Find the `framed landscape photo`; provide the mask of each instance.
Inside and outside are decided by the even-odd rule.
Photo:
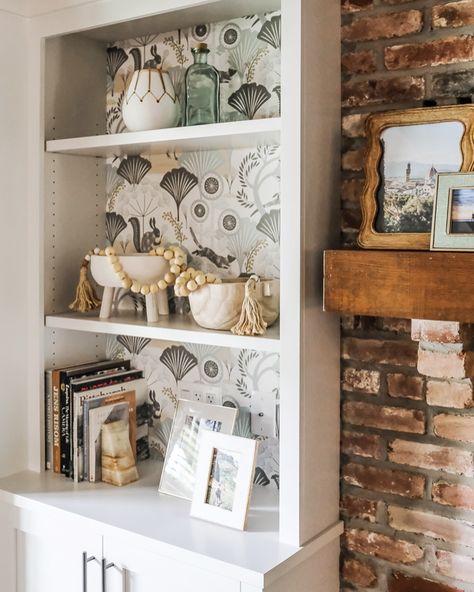
[[[434,209],[431,241],[431,250],[458,251],[474,251],[474,173],[459,173],[457,174],[438,174],[437,189]]]
[[[221,433],[207,432],[202,435],[196,474],[196,481],[191,510],[191,516],[240,530],[244,531],[253,482],[258,443],[256,440],[232,436],[228,436]]]
[[[428,250],[430,246],[430,236],[437,177],[441,173],[454,173],[472,170],[474,154],[471,138],[474,128],[474,105],[458,105],[376,113],[367,119],[367,130],[369,145],[365,168],[366,181],[361,202],[362,210],[362,223],[358,240],[360,247],[376,249],[403,249]]]
[[[202,436],[207,431],[231,435],[233,431],[237,414],[237,409],[233,408],[180,399],[178,399],[177,407],[167,448],[159,486],[159,492],[191,500],[193,495],[195,484],[195,478],[199,449]]]

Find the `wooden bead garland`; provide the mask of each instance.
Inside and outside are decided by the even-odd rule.
[[[115,273],[121,282],[122,288],[129,289],[134,293],[139,293],[145,296],[151,293],[154,294],[161,290],[165,290],[170,286],[174,285],[177,277],[187,269],[186,260],[186,256],[183,250],[178,247],[167,247],[160,246],[149,251],[148,255],[163,257],[170,265],[170,271],[165,274],[164,278],[153,284],[142,284],[128,275],[124,269],[116,253],[114,248],[109,246],[104,250],[97,248],[88,252],[84,260],[90,261],[92,255],[107,256],[110,263]]]
[[[218,284],[222,283],[222,280],[211,273],[206,274],[202,271],[189,267],[180,273],[177,277],[175,283],[175,293],[177,296],[184,297],[197,290],[207,284]]]

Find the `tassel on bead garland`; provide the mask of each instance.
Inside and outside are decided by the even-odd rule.
[[[78,285],[76,289],[76,297],[74,302],[69,305],[69,309],[83,313],[97,308],[101,303],[88,279],[89,260],[85,259],[82,264],[80,270],[80,276]]]
[[[240,318],[236,325],[231,328],[231,332],[236,335],[246,336],[257,335],[262,335],[266,333],[267,324],[263,318],[262,308],[255,296],[256,285],[260,281],[258,277],[254,275],[250,277],[245,286],[245,295]]]

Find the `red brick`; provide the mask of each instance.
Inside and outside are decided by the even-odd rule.
[[[474,525],[468,522],[444,517],[435,514],[412,510],[395,506],[389,506],[389,523],[394,529],[411,533],[418,534],[436,539],[469,547],[474,547]]]
[[[423,99],[425,95],[425,82],[423,76],[400,76],[400,77],[385,79],[376,79],[360,81],[353,81],[347,82],[342,85],[342,107],[353,107],[384,103],[393,103],[411,101],[417,101]]]
[[[373,7],[373,0],[341,0],[341,9],[342,13],[348,13],[357,12],[369,8]]]
[[[462,409],[474,406],[473,393],[473,385],[470,379],[459,382],[433,381],[428,381],[427,386],[427,401],[429,405],[436,406]]]
[[[350,495],[346,495],[342,497],[340,507],[341,510],[347,517],[365,520],[371,523],[375,523],[377,519],[377,515],[379,502]]]
[[[388,393],[391,397],[398,398],[403,398],[417,400],[423,399],[423,386],[424,380],[420,377],[407,375],[399,373],[387,374],[387,383]]]
[[[358,433],[360,432],[343,431],[341,441],[341,448],[343,453],[349,455],[355,455],[368,458],[383,459],[384,442],[380,436],[374,434]]]
[[[348,25],[342,26],[342,37],[343,41],[367,41],[392,38],[420,32],[423,25],[423,15],[421,11],[417,10],[410,10],[401,12],[380,14],[380,15],[356,18]]]
[[[419,577],[412,577],[399,572],[397,573],[393,573],[389,581],[388,588],[388,592],[462,592],[462,590],[448,585]]]
[[[367,563],[363,563],[354,559],[349,559],[344,561],[343,568],[343,579],[352,584],[366,588],[373,587],[377,582],[377,575],[375,569]]]
[[[352,231],[356,232],[360,229],[362,217],[360,209],[348,208],[343,208],[341,212],[341,227],[343,231]]]
[[[349,424],[401,432],[422,434],[425,433],[425,420],[424,413],[420,410],[405,409],[397,407],[393,407],[381,406],[368,403],[351,401],[343,403],[343,420]]]
[[[367,51],[352,52],[343,54],[341,58],[341,64],[343,73],[352,75],[357,74],[370,74],[375,72],[377,68],[376,65],[375,52],[372,50],[365,50]]]
[[[432,489],[432,499],[437,503],[448,506],[469,510],[474,510],[474,487],[458,483],[449,483],[442,481],[440,481],[433,484]]]
[[[361,171],[364,165],[366,149],[362,147],[361,148],[345,151],[342,157],[342,169],[346,171]]]
[[[474,60],[474,36],[463,36],[438,39],[424,43],[414,44],[402,44],[385,48],[384,55],[384,62],[387,70],[411,69],[459,63]]]
[[[470,340],[474,337],[472,325],[455,322],[441,321],[417,320],[412,320],[412,326],[411,336],[413,341],[426,341],[434,343],[462,343]]]
[[[418,370],[420,374],[436,378],[451,379],[463,379],[472,376],[474,369],[472,352],[465,352],[458,349],[461,346],[449,345],[439,346],[435,349],[427,349],[421,345],[418,354]]]
[[[440,414],[433,418],[433,426],[434,432],[438,437],[464,442],[474,443],[474,416],[451,415],[447,414]]]
[[[361,138],[366,137],[366,133],[365,126],[368,114],[352,114],[350,115],[345,115],[342,119],[342,129],[344,137],[353,138]]]
[[[473,476],[473,457],[471,452],[457,448],[445,447],[429,444],[396,439],[389,444],[389,460],[394,463],[408,465],[428,469],[444,471],[450,473],[469,476]]]
[[[372,394],[378,393],[380,386],[380,373],[376,371],[352,368],[345,368],[343,375],[342,389],[348,391],[361,391]]]
[[[400,539],[395,539],[385,535],[365,530],[347,529],[345,536],[345,546],[349,551],[361,553],[365,555],[373,556],[393,562],[408,564],[414,563],[424,557],[424,551],[420,546]]]
[[[364,465],[353,463],[349,463],[343,467],[342,474],[344,481],[354,486],[374,491],[412,498],[422,498],[425,487],[425,479],[423,476],[407,472]]]
[[[432,9],[432,24],[433,28],[444,28],[448,27],[453,28],[462,27],[474,24],[474,0],[462,0],[455,2],[450,2],[446,4],[434,6]]]
[[[350,359],[359,361],[400,366],[415,366],[417,359],[417,348],[416,344],[410,341],[401,341],[349,338],[344,338],[342,345],[342,355],[344,359]]]
[[[470,583],[474,583],[474,558],[470,556],[456,554],[443,550],[441,550],[436,552],[437,562],[437,571],[444,576]]]

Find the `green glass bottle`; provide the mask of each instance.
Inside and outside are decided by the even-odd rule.
[[[194,63],[187,69],[185,81],[185,125],[189,126],[194,125],[210,124],[219,122],[220,118],[219,75],[217,69],[207,63],[209,51],[207,44],[203,43],[192,49],[194,59]]]

